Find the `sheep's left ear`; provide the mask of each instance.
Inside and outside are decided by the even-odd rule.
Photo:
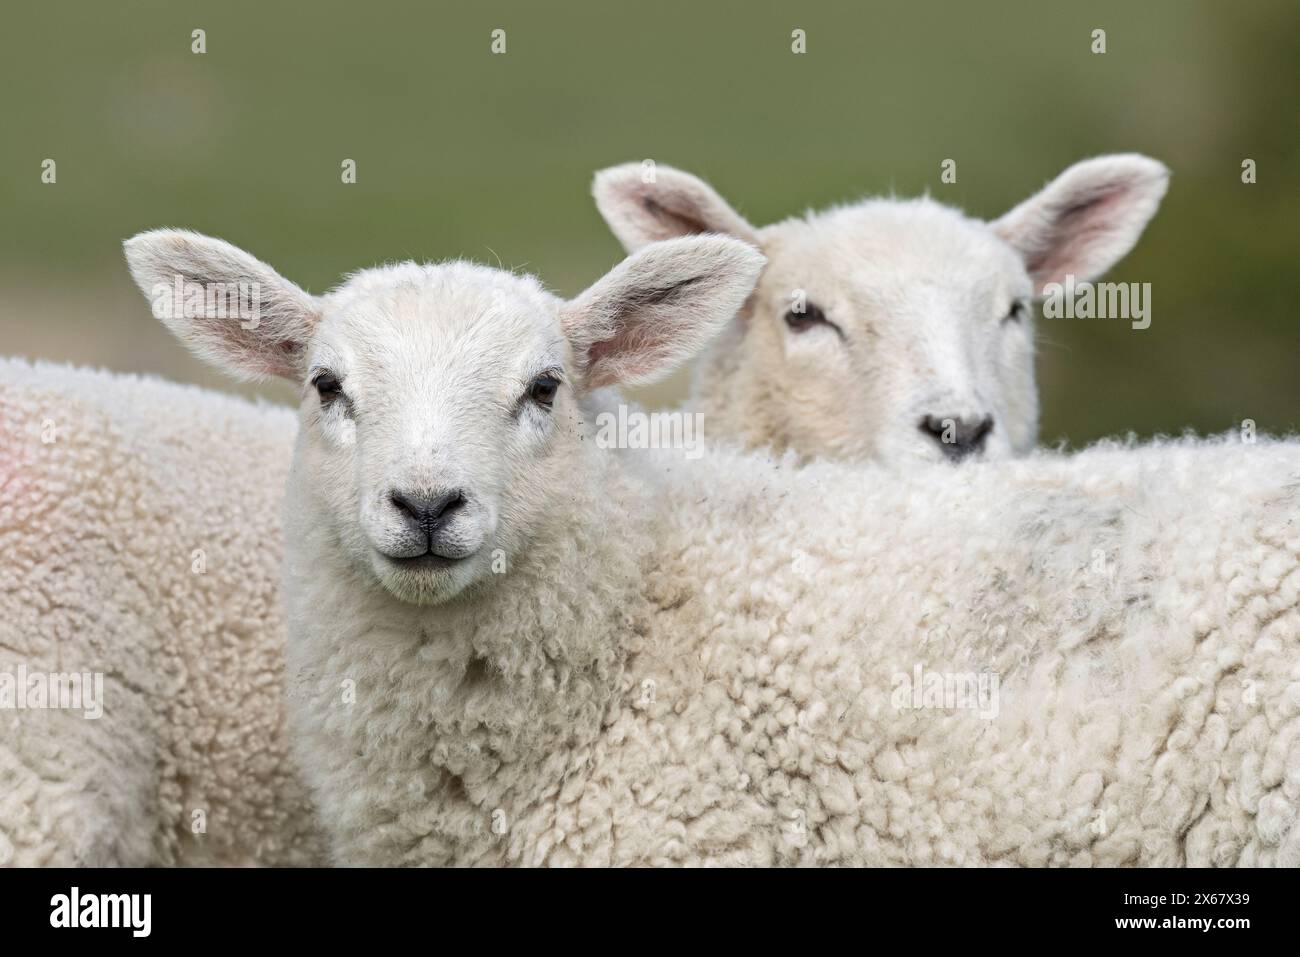
[[[257,258],[221,240],[182,230],[159,229],[138,234],[124,243],[125,254],[135,282],[152,305],[154,313],[195,355],[242,379],[273,375],[296,379],[302,375],[305,349],[319,317],[319,301]]]
[[[713,233],[731,236],[756,246],[760,245],[757,230],[727,203],[719,193],[698,177],[665,165],[648,168],[637,162],[603,169],[594,178],[592,190],[598,209],[627,251],[633,252],[653,242],[684,236]]]
[[[1090,280],[1105,272],[1131,250],[1160,204],[1168,186],[1169,170],[1158,161],[1135,153],[1097,157],[1071,166],[1045,188],[990,224],[994,231],[1021,254],[1038,293],[1048,283],[1061,282],[1068,273],[1078,280]]]
[[[766,259],[756,249],[738,240],[717,236],[702,236],[657,242],[629,257],[580,296],[565,305],[561,313],[563,327],[580,365],[578,373],[586,389],[609,385],[645,385],[664,377],[698,352],[736,314],[753,289]]]

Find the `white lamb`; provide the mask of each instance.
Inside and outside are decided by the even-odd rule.
[[[730,234],[760,248],[769,260],[758,289],[699,364],[690,408],[704,413],[708,438],[734,440],[749,447],[791,448],[804,455],[906,464],[977,455],[995,459],[1028,452],[1036,441],[1038,412],[1030,301],[1067,274],[1091,281],[1128,253],[1155,212],[1167,187],[1168,171],[1160,162],[1138,155],[1111,155],[1080,162],[998,220],[986,224],[930,199],[875,199],[754,228],[701,179],[666,166],[619,165],[596,174],[593,190],[600,211],[629,252],[666,238],[699,233]]]
[[[323,835],[287,752],[283,698],[283,621],[278,585],[282,550],[279,485],[287,474],[296,426],[292,412],[163,381],[0,359],[0,864],[70,866],[208,864],[310,865],[325,860]],[[102,717],[85,718],[88,708],[19,710],[17,677],[102,673]]]
[[[464,263],[365,270],[329,297],[311,298],[224,242],[161,231],[131,241],[137,279],[260,277],[273,318],[255,329],[199,316],[168,323],[203,354],[244,370],[275,369],[303,385],[300,425],[286,504],[286,581],[296,742],[339,862],[354,864],[900,863],[1300,864],[1300,445],[1182,441],[964,468],[917,467],[906,484],[875,470],[818,462],[797,470],[758,454],[653,459],[596,448],[592,419],[604,386],[648,381],[674,367],[738,310],[762,264],[753,250],[721,236],[673,240],[639,252],[572,302],[560,302],[532,279]]]

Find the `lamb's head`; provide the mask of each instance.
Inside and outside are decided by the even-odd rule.
[[[532,278],[463,262],[429,265],[409,263],[362,271],[327,296],[311,296],[255,258],[221,241],[181,231],[153,231],[126,243],[131,272],[163,321],[199,355],[240,376],[284,376],[301,387],[300,432],[290,484],[290,512],[295,562],[335,561],[406,602],[437,603],[507,567],[551,524],[571,518],[565,508],[592,452],[587,394],[603,386],[647,383],[668,373],[700,349],[734,314],[751,291],[764,261],[753,247],[726,237],[694,237],[653,245],[630,257],[572,302],[559,300]],[[176,300],[174,290],[199,288],[255,288],[260,308],[256,317],[214,308],[214,296]]]
[[[711,430],[750,445],[770,444],[812,455],[897,462],[1006,456],[1029,451],[1036,439],[1038,406],[1034,374],[1031,301],[1067,273],[1086,281],[1105,271],[1132,248],[1166,190],[1168,170],[1156,161],[1135,154],[1091,159],[1069,168],[1047,187],[994,222],[984,223],[931,200],[871,200],[756,228],[699,178],[664,166],[623,165],[597,173],[593,189],[597,205],[614,232],[629,250],[673,236],[702,233],[731,234],[760,248],[769,260],[763,276],[729,334],[720,339],[697,374],[696,397],[712,415]]]

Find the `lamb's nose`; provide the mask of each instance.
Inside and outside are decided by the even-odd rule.
[[[982,450],[989,434],[993,430],[994,421],[991,415],[986,415],[981,418],[966,418],[955,416],[941,416],[927,415],[921,420],[920,430],[936,441],[951,460],[956,461]]]
[[[394,490],[390,494],[390,501],[397,510],[404,515],[411,524],[430,533],[445,517],[463,503],[464,497],[462,490],[454,490],[432,496]]]

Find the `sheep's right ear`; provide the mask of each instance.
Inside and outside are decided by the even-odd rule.
[[[678,237],[709,233],[729,235],[755,246],[759,245],[757,231],[706,183],[694,176],[668,166],[631,163],[605,169],[596,174],[592,190],[598,209],[616,236],[631,253],[650,243]]]
[[[223,241],[187,231],[161,229],[141,233],[123,243],[132,278],[152,305],[154,313],[195,355],[242,379],[277,375],[292,379],[300,378],[306,346],[319,316],[319,301],[251,255]]]
[[[738,240],[717,236],[674,239],[652,245],[628,258],[560,311],[563,327],[578,362],[578,377],[587,389],[609,385],[645,385],[662,378],[698,352],[737,312],[753,290],[766,259],[758,250]]]

